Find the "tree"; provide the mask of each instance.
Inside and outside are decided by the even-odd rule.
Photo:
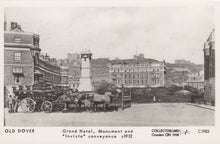
[[[113,83],[108,82],[104,80],[102,80],[99,84],[97,89],[96,90],[97,93],[100,94],[105,94],[105,92],[110,92],[115,93],[116,89]]]

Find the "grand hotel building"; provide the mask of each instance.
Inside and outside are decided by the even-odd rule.
[[[152,61],[138,61],[134,59],[130,59],[129,61],[122,61],[110,64],[109,73],[110,71],[110,80],[117,85],[122,85],[122,84],[129,87],[164,87],[165,83],[165,66],[164,62]]]
[[[40,39],[39,35],[32,33],[24,32],[21,28],[17,23],[12,22],[11,27],[9,31],[7,31],[5,26],[4,37],[4,85],[17,86],[32,86],[35,82],[39,82],[39,81],[51,84],[56,85],[64,86],[68,84],[68,68],[59,66],[54,63],[54,60],[49,58],[49,56],[41,56],[40,52],[41,50],[39,46],[39,39]]]

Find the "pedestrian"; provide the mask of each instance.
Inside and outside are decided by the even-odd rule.
[[[156,102],[156,98],[157,97],[153,96],[153,102]]]
[[[16,112],[17,112],[18,103],[19,101],[18,100],[18,96],[14,96],[14,104],[13,111]]]
[[[11,113],[13,112],[14,102],[12,95],[9,95],[8,100],[8,108],[9,108],[8,112]]]

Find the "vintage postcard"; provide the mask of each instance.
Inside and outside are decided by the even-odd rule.
[[[102,143],[127,144],[158,143],[218,143],[217,134],[217,116],[216,111],[218,103],[216,99],[218,80],[216,80],[217,70],[217,62],[215,50],[219,27],[218,14],[219,3],[214,1],[199,3],[154,3],[140,1],[127,3],[123,2],[104,4],[98,1],[96,5],[89,2],[85,3],[67,1],[63,2],[53,1],[34,3],[11,1],[5,1],[1,7],[2,37],[2,66],[2,89],[1,93],[2,99],[2,143]]]

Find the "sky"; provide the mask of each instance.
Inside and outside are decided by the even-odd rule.
[[[67,53],[79,53],[85,49],[90,49],[93,54],[93,58],[108,58],[113,59],[116,57],[123,59],[132,58],[137,53],[143,53],[146,57],[168,62],[174,62],[175,59],[186,59],[198,64],[203,64],[203,46],[214,26],[214,9],[211,7],[197,7],[192,7],[65,7],[61,7],[21,8],[9,7],[5,9],[5,17],[9,28],[10,22],[14,21],[21,25],[22,29],[27,32],[32,32],[40,35],[40,48],[42,49],[42,53],[48,53],[49,57],[62,58],[66,58]]]

